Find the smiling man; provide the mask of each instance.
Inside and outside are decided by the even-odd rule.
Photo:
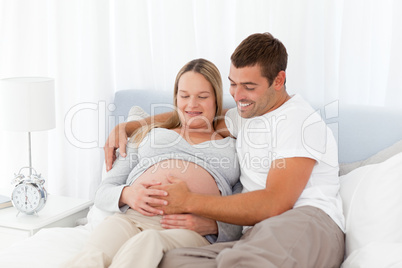
[[[168,252],[160,264],[161,268],[186,267],[324,267],[339,267],[343,259],[344,251],[344,218],[342,212],[342,204],[339,194],[339,186],[337,155],[337,145],[332,133],[311,106],[298,94],[290,96],[286,90],[287,51],[283,44],[269,33],[251,35],[241,42],[232,55],[229,78],[230,84],[230,92],[238,106],[226,112],[224,121],[218,123],[218,128],[228,130],[232,136],[237,138],[236,145],[241,171],[240,179],[243,186],[243,192],[232,196],[214,196],[198,194],[189,191],[185,182],[175,178],[169,178],[171,184],[156,187],[167,192],[167,197],[160,197],[168,202],[167,206],[160,207],[164,214],[190,213],[233,224],[243,225],[243,235],[239,241],[220,243],[199,248],[183,248]],[[173,224],[174,219],[167,218],[161,221],[167,226]]]

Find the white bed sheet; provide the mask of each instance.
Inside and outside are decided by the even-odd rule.
[[[6,249],[0,250],[0,268],[56,268],[79,252],[83,247],[92,230],[106,217],[112,214],[100,210],[93,206],[87,216],[88,223],[87,224],[69,228],[64,227],[62,228],[46,228],[42,229],[33,236],[25,240],[19,242]]]
[[[25,268],[29,267],[31,268],[42,267],[55,268],[76,254],[83,246],[90,233],[90,225],[85,225],[72,228],[47,228],[40,230],[37,234],[10,247],[0,251],[0,267],[5,268]]]

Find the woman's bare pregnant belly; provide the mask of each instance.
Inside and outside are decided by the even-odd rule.
[[[167,184],[169,183],[167,179],[168,176],[172,176],[180,179],[186,182],[190,190],[190,191],[203,194],[220,195],[220,192],[214,179],[206,170],[192,162],[182,160],[174,159],[169,159],[157,163],[149,168],[135,180],[133,184],[142,182],[146,182],[157,181],[163,184]]]

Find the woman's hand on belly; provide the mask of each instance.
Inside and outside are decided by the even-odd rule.
[[[170,215],[166,215],[162,217],[161,223],[162,227],[166,229],[186,229],[194,231],[198,233],[203,236],[213,234],[218,234],[218,227],[216,221],[214,220],[191,214],[172,214]]]
[[[166,192],[161,190],[155,189],[151,189],[148,187],[159,185],[162,183],[154,181],[152,182],[142,182],[133,184],[124,188],[123,189],[120,198],[119,206],[128,205],[128,206],[146,216],[162,215],[163,211],[153,207],[158,206],[165,205],[166,201],[160,199],[154,198],[157,196],[165,196]]]

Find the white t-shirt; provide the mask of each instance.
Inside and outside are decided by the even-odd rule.
[[[329,215],[340,228],[344,231],[344,217],[342,211],[342,203],[339,193],[340,184],[338,174],[339,169],[337,144],[332,132],[326,125],[319,114],[300,96],[296,94],[281,106],[275,110],[261,116],[246,119],[239,116],[236,108],[230,109],[227,113],[225,119],[226,125],[233,136],[237,138],[236,145],[241,172],[240,180],[244,187],[243,192],[265,189],[267,176],[273,160],[295,157],[304,157],[311,158],[317,161],[307,184],[293,208],[308,205],[313,206],[321,209]],[[278,168],[283,162],[277,161]]]

